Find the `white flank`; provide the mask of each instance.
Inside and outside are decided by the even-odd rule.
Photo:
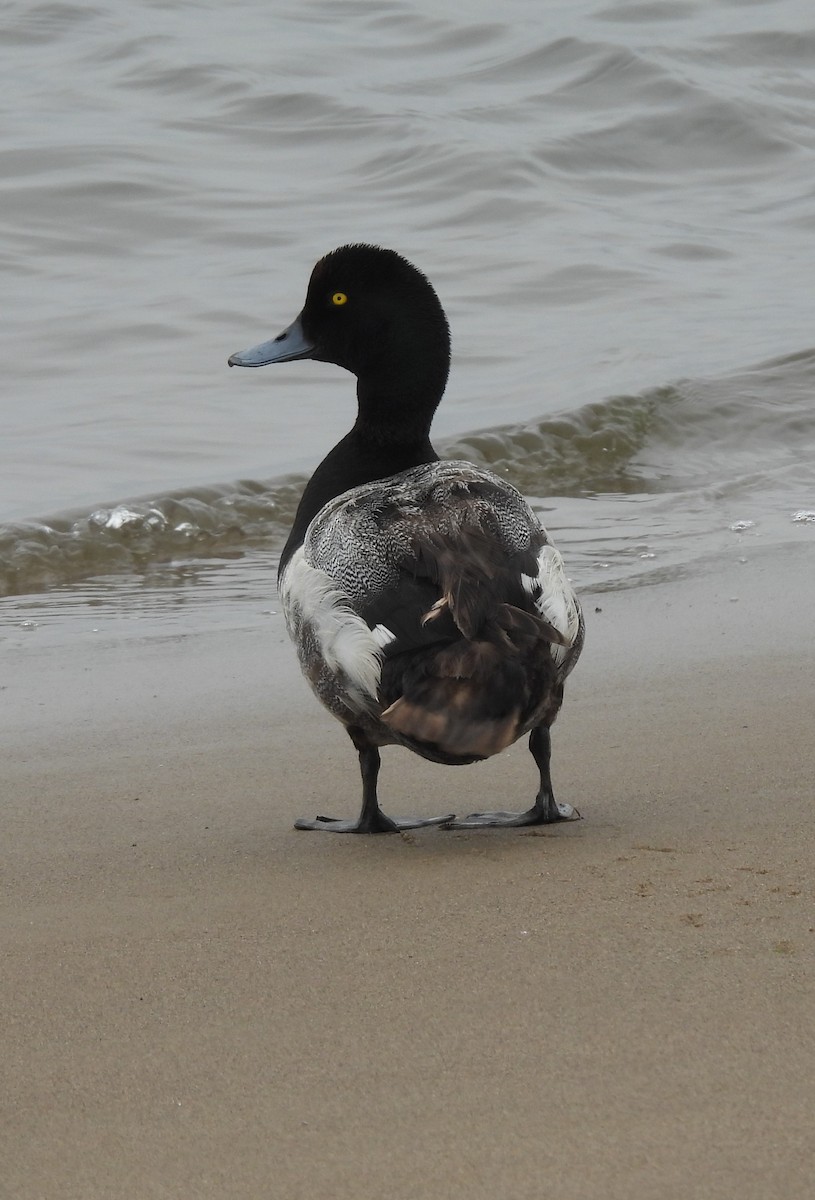
[[[536,606],[541,615],[560,633],[567,639],[569,646],[573,645],[579,630],[579,614],[575,595],[566,577],[564,564],[560,554],[553,545],[547,544],[542,548],[538,558],[538,573],[536,577],[522,576],[523,586],[530,594],[537,584],[542,590],[536,602]],[[563,657],[564,647],[552,647],[556,662]]]
[[[308,564],[301,546],[292,556],[280,580],[279,591],[289,631],[296,643],[302,626],[308,625],[319,647],[320,656],[329,670],[341,676],[340,683],[366,701],[376,700],[381,671],[381,653],[383,646],[394,636],[382,625],[375,632],[351,609],[348,597],[325,572]]]

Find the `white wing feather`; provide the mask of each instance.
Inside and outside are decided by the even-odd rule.
[[[382,627],[372,631],[364,620],[351,610],[349,599],[325,571],[308,564],[302,546],[292,556],[279,581],[279,590],[289,632],[296,644],[300,644],[305,626],[318,645],[321,657],[329,671],[341,673],[349,690],[357,692],[365,701],[376,700],[381,674],[381,655],[389,632]]]

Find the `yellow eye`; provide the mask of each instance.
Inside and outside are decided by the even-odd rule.
[[[341,306],[347,303],[348,297],[344,292],[337,291],[331,297],[332,304],[336,306]]]

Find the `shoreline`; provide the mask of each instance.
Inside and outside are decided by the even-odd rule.
[[[536,831],[419,831],[400,837],[355,838],[294,832],[295,816],[355,814],[360,799],[356,757],[342,730],[311,697],[280,624],[206,634],[10,650],[4,679],[2,853],[6,1081],[0,1152],[9,1199],[118,1197],[453,1198],[722,1198],[808,1195],[814,1165],[809,1116],[815,1097],[811,1012],[815,934],[812,903],[815,651],[810,611],[815,551],[808,545],[666,584],[584,596],[589,635],[552,736],[555,795],[579,807],[585,820]],[[524,744],[484,764],[452,772],[394,748],[384,751],[380,798],[385,812],[438,812],[527,803],[535,786],[534,766]]]

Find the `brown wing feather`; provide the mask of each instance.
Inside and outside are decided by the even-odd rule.
[[[395,658],[384,663],[381,693],[386,706],[380,718],[394,732],[414,741],[433,744],[449,756],[488,757],[501,751],[519,736],[529,713],[555,683],[555,669],[550,650],[551,643],[565,644],[561,634],[538,615],[521,606],[529,603],[519,578],[525,563],[509,563],[504,549],[480,529],[465,528],[452,541],[424,532],[416,537],[414,571],[435,582],[442,596],[421,618],[425,624],[449,612],[459,636],[454,640]]]

